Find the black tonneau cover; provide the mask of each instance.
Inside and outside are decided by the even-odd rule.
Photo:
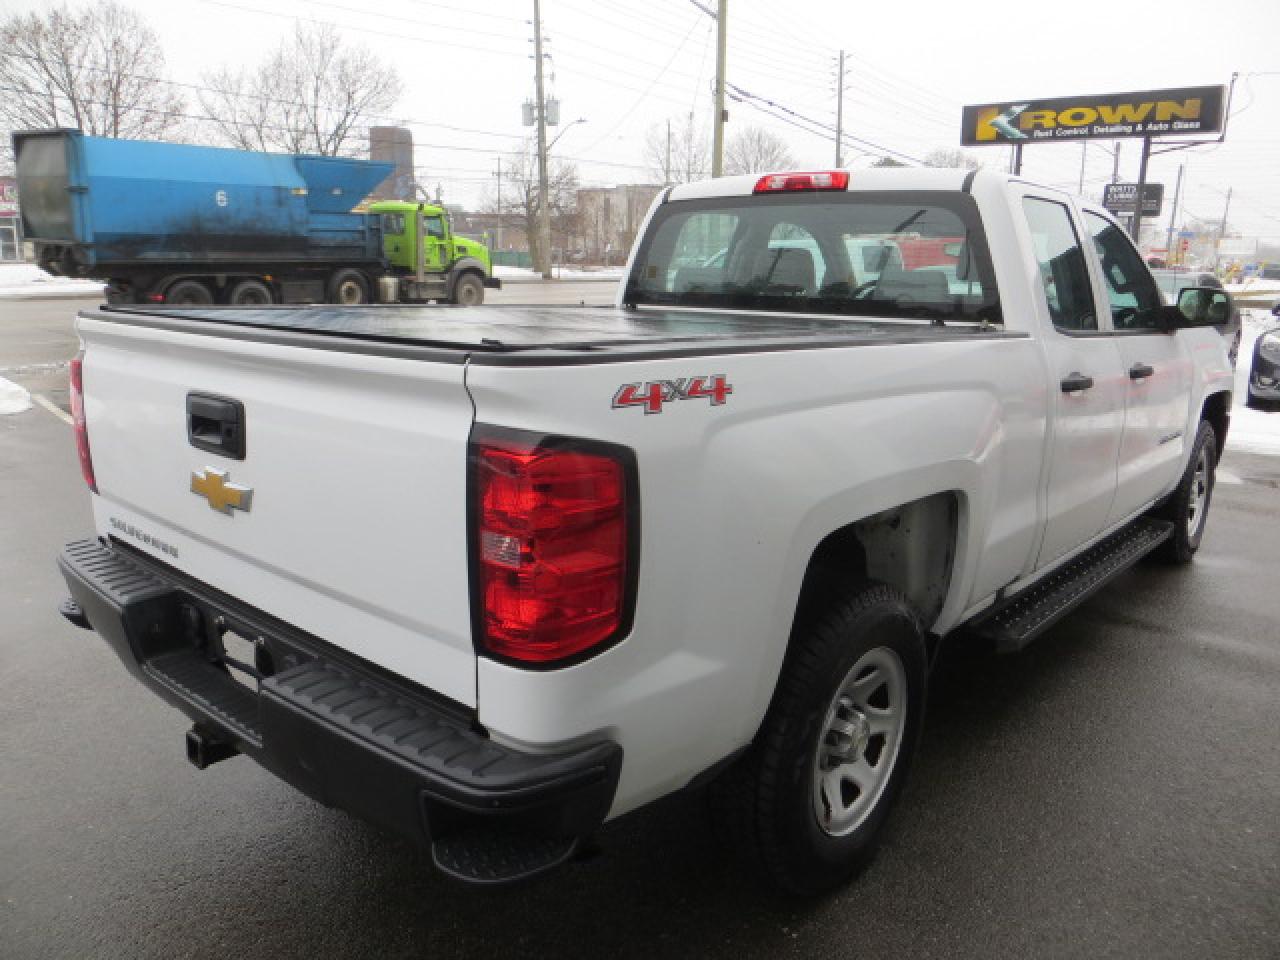
[[[955,340],[1019,338],[1026,335],[971,325],[942,326],[926,322],[885,322],[844,316],[573,306],[491,306],[469,307],[385,305],[351,306],[324,305],[309,307],[155,307],[105,306],[83,316],[209,335],[362,352],[492,364],[557,364],[633,360],[645,358]]]

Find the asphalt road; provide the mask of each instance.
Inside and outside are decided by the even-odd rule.
[[[949,648],[939,667],[918,761],[879,858],[854,885],[818,903],[778,900],[758,887],[712,843],[698,796],[678,796],[605,827],[600,856],[522,888],[479,892],[444,881],[409,845],[306,799],[241,757],[198,773],[183,757],[184,719],[132,680],[99,639],[66,625],[53,609],[65,592],[52,560],[62,543],[90,532],[89,509],[68,427],[45,408],[0,418],[0,957],[13,958],[571,957],[880,957],[1280,958],[1280,491],[1280,459],[1228,455],[1198,560],[1186,570],[1140,564],[1018,657]],[[0,303],[0,375],[59,397],[62,364],[74,349],[67,302]]]

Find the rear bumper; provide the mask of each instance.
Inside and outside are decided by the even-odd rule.
[[[67,545],[58,561],[82,615],[139,680],[194,721],[202,736],[234,747],[311,796],[432,847],[461,835],[483,838],[486,831],[541,841],[583,838],[602,823],[613,800],[623,755],[617,743],[601,742],[554,754],[529,754],[492,742],[465,709],[276,621],[127,548],[88,539]],[[254,639],[261,673],[256,691],[227,672],[222,629]]]

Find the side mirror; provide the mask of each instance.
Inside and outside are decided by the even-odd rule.
[[[1189,327],[1227,324],[1231,315],[1231,303],[1229,295],[1224,291],[1206,287],[1194,287],[1181,290],[1178,297],[1177,308],[1183,319],[1176,327]]]

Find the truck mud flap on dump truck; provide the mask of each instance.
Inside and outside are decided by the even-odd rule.
[[[611,805],[621,768],[622,750],[615,742],[600,742],[557,754],[529,754],[491,741],[477,725],[472,712],[434,697],[293,629],[118,545],[86,539],[67,545],[58,561],[73,598],[59,609],[71,623],[98,631],[134,676],[196,723],[187,737],[188,756],[199,768],[242,752],[320,802],[346,810],[431,848],[434,862],[444,872],[467,882],[496,883],[524,879],[563,863],[604,819]],[[231,640],[245,640],[250,656],[237,656]]]

